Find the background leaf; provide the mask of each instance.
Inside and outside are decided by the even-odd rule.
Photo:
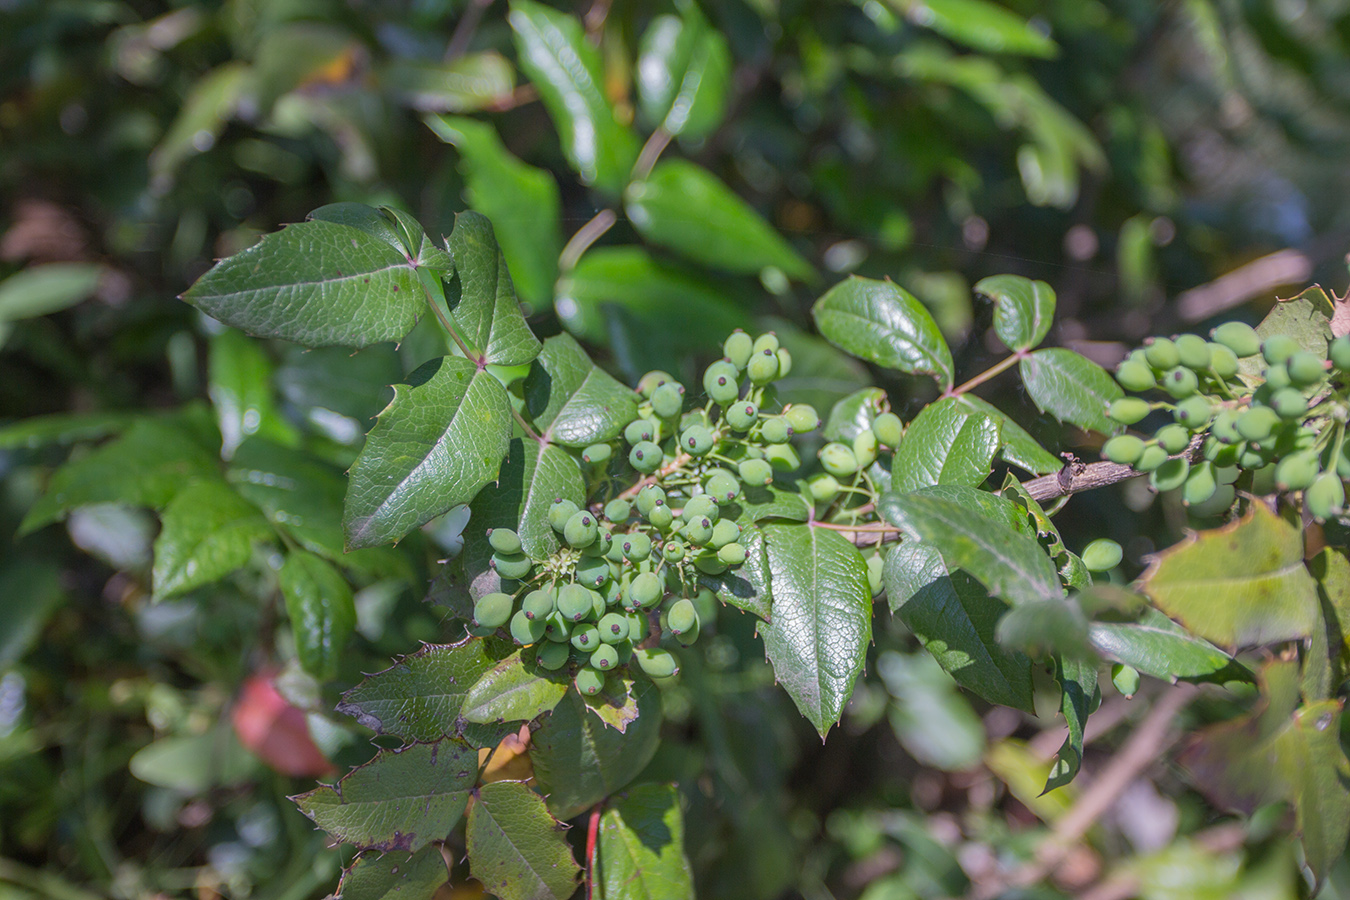
[[[466,835],[470,873],[487,891],[503,900],[564,900],[575,892],[580,868],[576,863],[564,834],[566,828],[550,815],[540,797],[524,784],[510,781],[499,781],[483,785],[476,793],[469,813]]]
[[[545,438],[567,446],[582,447],[617,437],[625,425],[637,416],[637,395],[596,365],[575,340],[564,334],[549,338],[524,383],[525,403],[531,417]]]
[[[1098,692],[1096,662],[1073,659],[1062,659],[1057,662],[1056,677],[1062,688],[1061,710],[1068,728],[1068,734],[1059,750],[1045,787],[1046,792],[1069,784],[1081,768],[1086,723]]]
[[[639,110],[646,121],[670,134],[696,140],[706,137],[717,127],[723,116],[731,73],[731,59],[726,37],[709,25],[695,4],[684,5],[680,16],[665,15],[654,18],[643,33],[639,46],[636,73]]]
[[[832,288],[815,303],[811,313],[823,337],[848,353],[881,366],[912,374],[931,374],[945,389],[953,386],[954,364],[948,347],[930,313],[910,294],[889,281],[877,281],[854,276]]]
[[[355,627],[356,615],[352,591],[344,577],[329,563],[318,556],[303,550],[291,550],[278,575],[295,641],[297,654],[304,670],[320,680],[330,680],[336,677],[341,653]]]
[[[977,50],[993,53],[1009,53],[1051,59],[1058,55],[1058,47],[1053,41],[1026,21],[1007,9],[987,0],[889,0],[912,21],[930,29],[955,42]]]
[[[295,446],[298,442],[298,435],[294,427],[276,409],[272,384],[272,365],[261,345],[235,330],[226,330],[211,338],[208,374],[208,390],[222,437],[221,457],[229,460],[245,438],[257,434],[283,446]]]
[[[1165,680],[1180,679],[1221,683],[1231,680],[1250,680],[1250,673],[1230,656],[1208,642],[1192,635],[1156,610],[1146,610],[1139,622],[1092,622],[1089,627],[1089,639],[1097,651],[1110,658],[1132,666],[1142,673]]]
[[[165,599],[217,580],[249,562],[254,542],[274,537],[272,529],[259,510],[228,485],[213,480],[195,483],[185,488],[167,505],[161,518],[162,526],[154,546],[153,584],[156,599]]]
[[[1026,389],[1038,408],[1053,415],[1061,421],[1089,430],[1112,435],[1122,430],[1122,426],[1107,416],[1106,409],[1111,402],[1124,396],[1124,392],[1113,378],[1098,365],[1068,349],[1052,348],[1034,352],[1020,362],[1019,369]]]
[[[422,112],[471,112],[492,107],[510,98],[514,85],[514,72],[509,62],[496,51],[483,51],[445,60],[395,58],[384,72],[387,86],[395,92],[404,104]]]
[[[695,897],[692,873],[684,849],[684,825],[679,792],[674,784],[641,784],[621,793],[606,806],[600,821],[597,846],[597,896],[603,900],[691,900]]]
[[[64,262],[33,266],[19,271],[0,281],[0,324],[44,315],[65,309],[91,296],[97,287],[102,269],[97,264]]]
[[[871,635],[871,595],[866,566],[856,548],[837,532],[816,528],[808,524],[770,524],[763,527],[773,597],[772,620],[760,627],[767,657],[773,665],[776,678],[823,739],[831,726],[838,722],[864,664]]]
[[[487,363],[506,366],[525,365],[538,355],[541,346],[524,319],[503,254],[497,243],[492,225],[485,216],[474,212],[458,213],[448,244],[455,261],[455,280],[449,288],[458,288],[457,294],[449,295],[451,317],[460,330],[460,335]]]

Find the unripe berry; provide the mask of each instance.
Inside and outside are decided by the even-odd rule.
[[[1148,340],[1144,349],[1144,356],[1149,365],[1156,369],[1169,370],[1178,366],[1180,362],[1180,355],[1174,342],[1167,338],[1159,337]]]
[[[707,516],[686,522],[683,532],[690,544],[697,546],[704,546],[712,539],[713,523]]]
[[[1274,476],[1275,486],[1282,491],[1294,491],[1308,489],[1317,478],[1319,473],[1319,461],[1317,452],[1309,450],[1300,452],[1287,456],[1280,460],[1276,467]]]
[[[779,341],[775,334],[770,332],[761,335],[755,339],[752,348],[752,355],[761,354],[766,352],[775,354],[780,347]]]
[[[761,419],[761,435],[768,444],[784,444],[791,438],[793,432],[787,420],[781,416]]]
[[[747,557],[747,552],[743,545],[735,542],[731,542],[720,547],[717,552],[717,556],[719,560],[729,566],[737,566],[743,564]]]
[[[600,466],[608,462],[612,454],[612,447],[607,443],[598,443],[586,447],[582,452],[581,457],[584,462],[590,465]]]
[[[664,384],[674,381],[672,376],[662,370],[653,370],[643,375],[638,383],[637,390],[645,399],[651,399],[656,389]]]
[[[701,494],[690,498],[682,510],[681,517],[683,521],[687,522],[697,519],[706,517],[715,523],[720,516],[718,504],[715,498],[709,494]]]
[[[1203,338],[1194,334],[1181,334],[1173,340],[1175,344],[1181,365],[1196,371],[1203,371],[1210,367],[1212,359],[1212,353],[1209,343]]]
[[[758,408],[752,401],[744,400],[730,405],[724,414],[725,421],[737,432],[745,432],[750,430],[758,419]]]
[[[1300,350],[1291,355],[1285,363],[1291,383],[1298,387],[1307,387],[1322,381],[1326,374],[1326,370],[1323,362],[1317,355],[1305,350]]]
[[[683,406],[684,388],[677,382],[671,381],[658,387],[651,396],[652,411],[661,418],[670,418],[679,414]]]
[[[795,433],[803,434],[815,430],[820,424],[820,419],[814,407],[808,404],[795,404],[785,411],[784,416]]]
[[[753,351],[753,339],[742,330],[736,329],[725,341],[723,347],[724,356],[739,370],[743,370],[748,362]]]
[[[490,560],[490,565],[503,579],[523,579],[527,577],[534,563],[526,555],[518,553],[516,554],[493,554]]]
[[[868,581],[871,592],[874,598],[881,592],[884,586],[884,559],[879,553],[866,559]]]
[[[1145,418],[1151,410],[1151,405],[1146,401],[1137,397],[1124,397],[1113,402],[1108,409],[1108,416],[1122,425],[1133,425]]]
[[[522,546],[519,537],[515,531],[505,528],[495,528],[487,530],[487,536],[489,544],[493,550],[500,554],[515,554],[521,552]]]
[[[1166,450],[1156,444],[1151,444],[1143,448],[1133,467],[1136,471],[1142,473],[1152,473],[1165,463],[1169,458]]]
[[[1292,381],[1289,377],[1287,367],[1284,363],[1268,365],[1264,372],[1265,383],[1262,387],[1268,392],[1292,386]]]
[[[1218,343],[1210,344],[1212,357],[1211,358],[1210,371],[1220,378],[1226,381],[1235,377],[1239,370],[1239,359],[1230,348]]]
[[[1144,441],[1135,435],[1123,434],[1111,438],[1103,445],[1102,452],[1103,457],[1112,462],[1124,465],[1132,465],[1138,460],[1144,449]]]
[[[521,608],[529,618],[544,620],[556,610],[556,598],[554,592],[550,589],[540,589],[529,592],[523,599]]]
[[[649,441],[642,441],[635,445],[630,452],[629,457],[630,465],[637,471],[643,474],[650,474],[660,467],[663,457],[662,449],[656,444]]]
[[[1113,685],[1127,700],[1132,698],[1138,691],[1141,681],[1140,674],[1133,666],[1117,663],[1112,665],[1111,676]]]
[[[665,542],[662,546],[662,557],[666,562],[677,563],[683,560],[686,554],[686,548],[683,542],[676,539],[672,539]]]
[[[765,458],[776,471],[793,472],[801,467],[801,460],[795,449],[789,444],[774,444],[765,448]]]
[[[538,665],[546,669],[556,671],[566,665],[570,656],[569,645],[565,643],[557,643],[549,641],[542,644],[537,648],[536,661]]]
[[[647,484],[638,492],[636,499],[636,507],[641,515],[646,516],[656,507],[662,505],[666,502],[666,492],[657,484]]]
[[[550,642],[567,643],[570,638],[571,624],[558,609],[544,619],[545,628],[544,635]]]
[[[679,443],[680,449],[694,456],[704,456],[712,450],[716,440],[716,436],[712,430],[702,425],[693,425],[686,429],[680,436]]]
[[[1236,430],[1241,437],[1246,440],[1256,442],[1264,441],[1271,436],[1274,430],[1280,423],[1280,417],[1274,410],[1267,407],[1251,407],[1238,416],[1236,424]]]
[[[628,591],[628,605],[632,608],[649,608],[659,601],[663,592],[660,577],[653,573],[648,572],[638,574],[630,583]]]
[[[1307,400],[1299,389],[1292,387],[1286,387],[1276,391],[1270,396],[1268,405],[1281,418],[1287,420],[1299,420],[1307,413],[1308,407]]]
[[[1341,512],[1345,504],[1345,491],[1341,477],[1335,472],[1328,471],[1319,475],[1304,493],[1304,502],[1311,515],[1319,521],[1323,521]]]
[[[1116,370],[1116,380],[1124,389],[1136,392],[1142,392],[1156,387],[1157,383],[1149,365],[1141,361],[1128,359],[1119,364]]]
[[[808,479],[808,484],[814,503],[828,503],[836,497],[841,489],[841,485],[835,477],[826,473],[819,473]]]
[[[1206,461],[1193,466],[1186,480],[1182,490],[1183,503],[1188,506],[1202,504],[1209,500],[1217,491],[1218,485],[1215,468],[1212,462]]]
[[[645,441],[658,441],[660,434],[660,424],[656,420],[644,418],[638,418],[629,423],[625,428],[624,435],[626,442],[632,445]]]
[[[750,486],[762,487],[771,483],[773,479],[773,471],[772,466],[762,459],[748,459],[741,461],[738,465],[738,473],[743,483]]]
[[[565,499],[556,499],[549,509],[547,515],[548,522],[555,532],[562,533],[568,520],[580,509],[575,502]]]
[[[1100,538],[1089,543],[1082,552],[1081,558],[1085,566],[1092,572],[1104,572],[1109,571],[1119,565],[1123,557],[1123,552],[1121,546],[1113,540],[1106,538]]]
[[[780,348],[776,353],[778,365],[778,370],[776,378],[781,379],[786,378],[789,374],[792,368],[793,362],[790,351],[786,348]]]
[[[823,446],[819,452],[820,462],[827,473],[838,478],[853,476],[858,470],[858,460],[851,448],[841,443],[833,442]]]
[[[735,521],[724,519],[715,523],[709,544],[713,549],[718,549],[730,543],[737,541],[741,535],[741,528]]]
[[[601,643],[592,653],[589,660],[590,667],[600,671],[607,671],[617,666],[619,661],[619,655],[615,647],[607,643]]]
[[[616,524],[621,524],[627,521],[631,513],[631,506],[629,502],[623,499],[615,498],[607,503],[604,508],[603,513],[606,519]]]
[[[474,606],[473,619],[475,625],[483,628],[496,629],[507,623],[512,614],[513,606],[513,598],[508,594],[500,592],[493,592],[480,597]]]
[[[578,583],[589,588],[598,588],[611,578],[610,562],[606,559],[583,556],[577,563],[575,569],[575,576]]]
[[[858,433],[852,443],[852,449],[858,469],[866,469],[876,460],[878,443],[875,433],[869,429]]]
[[[739,496],[741,487],[736,477],[726,470],[718,469],[704,482],[704,488],[707,494],[713,497],[719,502],[731,502]]]
[[[1160,446],[1170,454],[1177,454],[1186,449],[1190,441],[1190,434],[1185,427],[1175,423],[1164,426],[1158,430],[1155,436]]]
[[[766,351],[754,353],[745,370],[752,383],[759,386],[772,382],[779,374],[779,363],[776,352]]]
[[[1289,335],[1277,334],[1269,337],[1261,344],[1261,354],[1268,364],[1273,365],[1284,363],[1295,353],[1300,349],[1296,340]]]
[[[648,523],[657,529],[663,532],[669,528],[674,520],[674,515],[671,509],[666,505],[662,504],[653,508],[652,510],[646,517]]]
[[[578,670],[574,680],[575,685],[579,693],[585,696],[593,696],[600,693],[604,689],[605,683],[605,674],[589,666],[585,666]]]
[[[887,412],[877,415],[872,424],[871,429],[876,436],[880,444],[893,449],[899,446],[903,435],[903,425],[899,417],[892,413]]]
[[[1184,457],[1174,457],[1168,459],[1150,474],[1150,483],[1156,491],[1163,492],[1173,490],[1181,487],[1190,473],[1190,462]]]
[[[696,608],[690,599],[682,598],[672,605],[667,615],[667,621],[672,634],[679,635],[696,628],[699,624]]]
[[[615,644],[627,639],[630,632],[630,622],[628,616],[617,612],[608,613],[599,620],[597,628],[601,641],[610,644]]]
[[[546,625],[543,620],[533,620],[527,617],[523,610],[519,610],[510,619],[510,631],[512,639],[518,644],[525,645],[530,645],[539,641],[544,637]]]
[[[1175,399],[1182,399],[1195,394],[1198,389],[1199,384],[1197,375],[1190,369],[1178,366],[1166,372],[1159,384]]]
[[[1210,400],[1203,395],[1197,394],[1180,401],[1176,406],[1173,413],[1175,421],[1191,431],[1200,431],[1209,423],[1213,410]]]
[[[634,651],[634,658],[644,673],[654,679],[662,679],[671,677],[679,673],[679,668],[675,657],[670,651],[660,648],[641,648]]]
[[[578,549],[587,547],[595,542],[598,534],[598,525],[594,516],[587,511],[580,510],[569,518],[564,527],[563,534],[564,539],[569,546]]]
[[[738,368],[727,360],[718,360],[710,365],[705,371],[703,378],[703,385],[705,393],[715,402],[723,406],[728,405],[739,396],[739,385],[737,381]]]
[[[1256,355],[1260,350],[1260,339],[1253,328],[1245,323],[1233,321],[1225,323],[1214,329],[1211,334],[1214,341],[1228,348],[1239,358],[1244,358]]]
[[[570,641],[573,647],[584,652],[591,652],[601,644],[598,628],[594,625],[579,625],[573,629]]]
[[[1238,413],[1231,409],[1223,409],[1216,416],[1211,427],[1211,434],[1220,441],[1226,444],[1237,444],[1241,439],[1236,428]]]
[[[724,562],[714,553],[706,552],[693,557],[694,566],[698,571],[708,575],[715,576],[722,574],[727,570],[728,564]]]
[[[589,616],[595,610],[590,590],[582,585],[573,583],[565,586],[559,591],[556,602],[557,610],[566,621],[573,622],[579,621]]]
[[[1329,357],[1336,369],[1342,372],[1350,371],[1350,336],[1342,336],[1337,338],[1330,343],[1328,350]]]

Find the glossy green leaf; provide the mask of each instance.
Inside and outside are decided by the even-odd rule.
[[[564,900],[575,892],[580,871],[565,836],[566,827],[549,814],[541,797],[522,782],[499,781],[484,785],[475,792],[475,801],[469,812],[466,830],[467,851],[470,873],[491,895],[507,900]]]
[[[616,195],[627,182],[639,149],[634,134],[618,121],[605,92],[603,65],[599,50],[588,41],[580,20],[529,0],[512,0],[509,18],[521,67],[537,90],[560,136],[563,153],[584,182]]]
[[[51,445],[63,445],[96,440],[121,432],[134,421],[133,415],[117,412],[93,412],[89,413],[60,413],[43,416],[34,416],[0,427],[0,450],[33,449]]]
[[[433,900],[437,892],[448,880],[448,871],[439,847],[430,846],[412,854],[401,852],[381,853],[373,852],[363,853],[344,871],[336,893],[337,900]]]
[[[1158,555],[1140,580],[1141,587],[1159,609],[1186,627],[1191,632],[1222,647],[1248,647],[1308,637],[1319,624],[1319,604],[1316,584],[1303,562],[1303,538],[1300,531],[1257,502],[1241,519],[1221,528],[1190,535]]]
[[[407,333],[426,310],[425,295],[415,267],[403,250],[352,226],[318,219],[287,226],[284,230],[264,236],[259,243],[216,264],[181,297],[210,316],[253,335],[286,339],[312,347],[335,345],[362,347],[372,343],[397,340]]]
[[[823,437],[829,441],[839,441],[851,444],[855,437],[863,431],[870,430],[875,419],[883,410],[886,399],[886,391],[876,387],[864,387],[837,401],[832,407],[823,431]]]
[[[979,518],[987,519],[1019,534],[1034,538],[1036,533],[1023,508],[1005,497],[969,486],[957,485],[935,485],[921,490],[920,494],[938,498],[965,508]],[[900,527],[904,526],[904,495],[892,492],[882,495],[878,503],[878,511],[887,521]]]
[[[912,374],[930,374],[944,387],[951,387],[954,379],[954,365],[950,351],[930,313],[918,300],[894,283],[861,278],[854,276],[837,285],[820,298],[812,308],[812,314],[822,336],[848,353],[881,366]]]
[[[1053,323],[1056,299],[1053,289],[1045,282],[1012,275],[1000,275],[984,278],[975,285],[974,290],[990,298],[994,304],[994,329],[1006,347],[1013,350],[1028,350],[1037,346],[1043,341]]]
[[[1054,416],[1059,420],[1089,430],[1111,435],[1121,431],[1122,427],[1105,413],[1111,402],[1124,396],[1124,392],[1112,376],[1099,366],[1074,351],[1060,348],[1037,350],[1018,364],[1024,385],[1037,408]]]
[[[570,685],[565,674],[561,675],[543,669],[533,664],[535,650],[527,649],[517,651],[501,659],[483,673],[469,688],[463,700],[462,714],[467,721],[484,724],[494,724],[532,720],[555,709]]]
[[[298,436],[293,426],[282,417],[274,404],[271,380],[272,365],[261,345],[235,330],[225,330],[211,338],[208,373],[208,389],[222,438],[221,457],[229,460],[245,438],[257,434],[281,445],[294,446],[298,443]]]
[[[991,703],[1032,711],[1032,661],[1023,653],[1001,647],[995,636],[998,619],[1009,609],[1006,603],[992,596],[968,573],[949,570],[935,547],[906,540],[887,553],[883,580],[891,608],[956,682]]]
[[[1089,639],[1096,650],[1108,658],[1130,665],[1142,673],[1166,680],[1177,679],[1221,683],[1233,680],[1251,680],[1250,673],[1230,656],[1208,642],[1189,633],[1156,610],[1147,610],[1137,623],[1093,622],[1089,627]]]
[[[462,743],[448,739],[433,743],[415,743],[400,749],[381,751],[372,761],[351,771],[334,786],[322,786],[293,798],[303,813],[337,840],[370,850],[415,852],[433,841],[443,840],[460,819],[478,775],[478,751]]]
[[[492,125],[469,118],[442,116],[427,118],[426,123],[440,139],[454,146],[460,154],[460,170],[466,182],[467,198],[474,209],[491,220],[501,250],[520,296],[538,308],[551,298],[558,269],[557,260],[563,245],[560,229],[560,200],[557,182],[551,172],[528,165],[508,152]]]
[[[721,518],[733,518],[744,528],[762,521],[774,519],[802,522],[809,520],[812,505],[794,485],[792,489],[779,483],[772,483],[766,486],[743,485],[741,494],[734,502],[721,505]]]
[[[345,568],[382,578],[409,578],[412,572],[404,553],[386,547],[374,547],[345,552],[341,524],[345,479],[339,470],[299,450],[283,447],[259,438],[251,438],[242,443],[226,473],[227,481],[246,499],[261,510],[274,527],[293,538],[300,546]]]
[[[494,51],[482,51],[444,60],[415,59],[396,55],[384,72],[385,82],[405,105],[422,112],[473,112],[493,107],[510,98],[514,87],[514,74],[512,66],[502,55]]]
[[[558,446],[527,439],[512,438],[497,483],[486,488],[474,500],[466,543],[480,540],[488,529],[502,526],[518,532],[525,553],[533,559],[546,559],[560,547],[560,536],[548,523],[547,512],[555,500],[566,499],[580,506],[585,502],[585,486],[577,459]],[[482,564],[486,564],[488,551],[484,550],[480,555]]]
[[[644,119],[654,127],[659,126],[669,134],[697,140],[707,136],[720,124],[725,108],[731,72],[730,51],[725,37],[710,25],[693,3],[684,6],[681,16],[665,15],[654,18],[641,37],[636,68],[639,109]]]
[[[772,620],[759,628],[777,680],[822,737],[839,720],[865,662],[871,635],[872,598],[865,564],[857,549],[838,532],[801,524],[769,524],[763,527],[773,597]]]
[[[455,261],[455,280],[448,285],[447,292],[451,316],[463,339],[489,364],[512,366],[528,364],[538,355],[541,344],[525,322],[503,254],[496,241],[492,225],[485,216],[475,212],[457,214],[454,228],[447,242]]]
[[[1063,593],[1055,568],[1036,540],[946,497],[936,488],[904,495],[887,495],[885,513],[889,519],[916,538],[938,548],[949,570],[962,569],[977,579],[994,595],[1014,605],[1061,598]]]
[[[280,571],[279,579],[295,641],[297,655],[304,670],[321,681],[335,679],[342,650],[354,630],[356,617],[353,594],[346,580],[334,566],[320,557],[305,550],[291,550]]]
[[[1096,661],[1067,658],[1057,661],[1056,676],[1062,687],[1061,711],[1068,727],[1068,734],[1059,750],[1046,783],[1045,791],[1054,790],[1071,782],[1081,768],[1086,724],[1098,692]]]
[[[175,496],[166,507],[161,518],[162,526],[154,545],[153,586],[156,599],[165,599],[219,579],[248,563],[254,542],[274,537],[273,529],[258,509],[227,484],[213,480],[190,485]]]
[[[892,463],[892,490],[902,494],[935,484],[980,485],[988,476],[992,460],[1001,443],[997,421],[977,413],[972,413],[955,398],[946,398],[926,406],[908,426]]]
[[[449,253],[432,242],[422,227],[413,217],[399,209],[388,207],[377,208],[357,202],[338,202],[317,208],[306,216],[307,221],[322,221],[354,227],[404,253],[410,266],[417,268],[429,268],[442,273],[450,273],[454,267],[454,262]]]
[[[218,461],[186,431],[170,422],[142,418],[120,436],[92,451],[67,463],[54,473],[44,494],[30,507],[19,528],[20,536],[63,518],[71,509],[102,503],[116,503],[160,509],[192,481],[219,478]]]
[[[1000,458],[1033,474],[1042,475],[1059,471],[1065,462],[1047,450],[1024,429],[1011,419],[1007,414],[973,394],[965,393],[956,398],[956,402],[971,412],[986,415],[998,423],[1001,440],[999,451]]]
[[[1307,704],[1293,715],[1291,738],[1288,742],[1289,768],[1297,774],[1293,799],[1296,821],[1307,866],[1314,872],[1314,893],[1345,851],[1350,831],[1350,764],[1341,745],[1340,726],[1343,704],[1338,698]]]
[[[695,164],[680,160],[669,160],[658,164],[645,180],[630,184],[625,194],[625,208],[632,223],[646,240],[677,252],[704,265],[731,272],[754,273],[773,266],[793,278],[810,281],[816,276],[813,268],[758,213],[713,174]]]
[[[570,335],[562,334],[549,338],[524,383],[525,403],[530,416],[544,438],[567,446],[581,447],[615,438],[637,414],[638,395],[597,366],[581,346]]]
[[[912,22],[932,30],[954,42],[987,53],[1004,53],[1046,58],[1058,56],[1058,47],[1051,39],[1024,19],[1002,6],[987,0],[889,0],[892,4]]]
[[[427,363],[408,376],[406,384],[394,385],[395,396],[367,437],[366,444],[351,469],[343,523],[349,547],[367,547],[398,540],[409,532],[455,506],[470,502],[482,487],[496,478],[507,449],[511,425],[510,408],[505,390],[496,378],[467,359],[446,357]]]
[[[995,636],[1003,646],[1013,650],[1019,650],[1036,659],[1053,655],[1077,659],[1096,660],[1096,655],[1088,639],[1088,621],[1078,605],[1066,598],[1050,598],[1017,605],[1000,620]]]
[[[479,638],[469,638],[454,645],[426,645],[385,670],[369,676],[360,684],[345,693],[337,711],[353,717],[362,725],[380,734],[392,734],[406,741],[433,741],[445,736],[461,737],[474,747],[493,746],[511,729],[487,727],[468,722],[460,715],[468,692],[499,660],[509,645]]]
[[[45,315],[65,309],[89,297],[97,287],[102,269],[98,264],[65,262],[31,266],[0,281],[0,323],[9,322]]]
[[[569,690],[532,735],[530,756],[539,786],[547,798],[550,811],[560,819],[569,819],[626,786],[649,762],[657,750],[662,715],[660,691],[645,679],[637,682],[638,716],[623,733],[609,726],[593,713],[575,690]]]
[[[966,699],[956,691],[952,678],[929,656],[885,651],[878,658],[877,671],[891,696],[888,718],[895,736],[910,755],[922,765],[948,771],[970,770],[979,764],[986,745],[984,726]]]
[[[5,614],[0,620],[0,670],[7,671],[36,645],[48,621],[66,600],[66,593],[61,584],[61,571],[58,566],[44,559],[20,558],[16,555],[9,558],[0,568],[0,597],[4,597]]]
[[[684,825],[679,792],[674,784],[641,784],[621,793],[607,805],[600,819],[597,846],[596,896],[601,900],[693,900],[695,895],[691,869],[684,850]]]
[[[764,539],[760,529],[745,529],[739,541],[747,551],[746,562],[717,576],[700,575],[699,582],[715,592],[720,601],[751,613],[761,619],[768,620],[772,618],[771,605],[770,577]]]

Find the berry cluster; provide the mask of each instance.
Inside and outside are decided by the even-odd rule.
[[[673,676],[679,668],[663,642],[692,646],[716,609],[715,594],[700,582],[746,563],[741,528],[750,526],[738,502],[746,490],[770,486],[777,472],[794,471],[802,465],[790,439],[821,425],[815,409],[802,403],[779,409],[772,383],[790,372],[792,357],[772,333],[753,338],[738,329],[724,342],[724,357],[708,366],[702,378],[706,404],[690,405],[685,387],[666,372],[648,372],[639,382],[638,414],[622,431],[628,454],[617,453],[618,441],[595,444],[581,451],[592,500],[584,507],[562,498],[550,505],[547,522],[560,537],[560,547],[545,559],[529,558],[516,531],[500,528],[489,530],[490,564],[502,581],[502,589],[476,600],[470,632],[483,637],[505,628],[516,644],[536,646],[535,661],[548,670],[572,669],[578,691],[591,696],[604,690],[607,673],[634,664],[653,679]]]
[[[1345,503],[1344,478],[1350,477],[1350,457],[1345,452],[1345,422],[1349,415],[1350,336],[1334,339],[1322,355],[1303,348],[1292,336],[1277,333],[1262,340],[1250,326],[1232,321],[1213,330],[1211,342],[1193,334],[1151,339],[1120,364],[1115,375],[1121,385],[1132,392],[1164,391],[1171,400],[1148,401],[1140,397],[1125,397],[1111,404],[1108,415],[1124,425],[1135,425],[1158,410],[1169,411],[1172,421],[1159,426],[1150,440],[1128,433],[1111,438],[1102,449],[1105,458],[1149,474],[1152,485],[1159,491],[1181,488],[1185,503],[1224,508],[1233,502],[1237,480],[1249,472],[1251,493],[1302,492],[1306,509],[1320,521],[1341,513]],[[1250,358],[1258,363],[1243,370],[1241,360]]]

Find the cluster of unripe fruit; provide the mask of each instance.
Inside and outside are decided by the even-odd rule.
[[[1305,508],[1320,521],[1341,513],[1345,503],[1344,478],[1350,477],[1350,457],[1345,439],[1345,423],[1350,414],[1346,393],[1350,368],[1350,337],[1335,338],[1323,355],[1303,348],[1293,336],[1277,334],[1261,339],[1249,325],[1231,321],[1213,330],[1211,342],[1193,334],[1151,339],[1118,366],[1115,377],[1125,389],[1138,393],[1160,390],[1171,399],[1151,401],[1129,396],[1111,403],[1108,414],[1123,425],[1135,425],[1157,411],[1168,411],[1172,420],[1158,427],[1151,439],[1127,433],[1109,439],[1103,447],[1103,457],[1149,475],[1151,484],[1159,491],[1181,489],[1184,502],[1218,510],[1232,505],[1237,479],[1250,472],[1252,494],[1302,491]],[[1244,358],[1260,361],[1243,369]]]

